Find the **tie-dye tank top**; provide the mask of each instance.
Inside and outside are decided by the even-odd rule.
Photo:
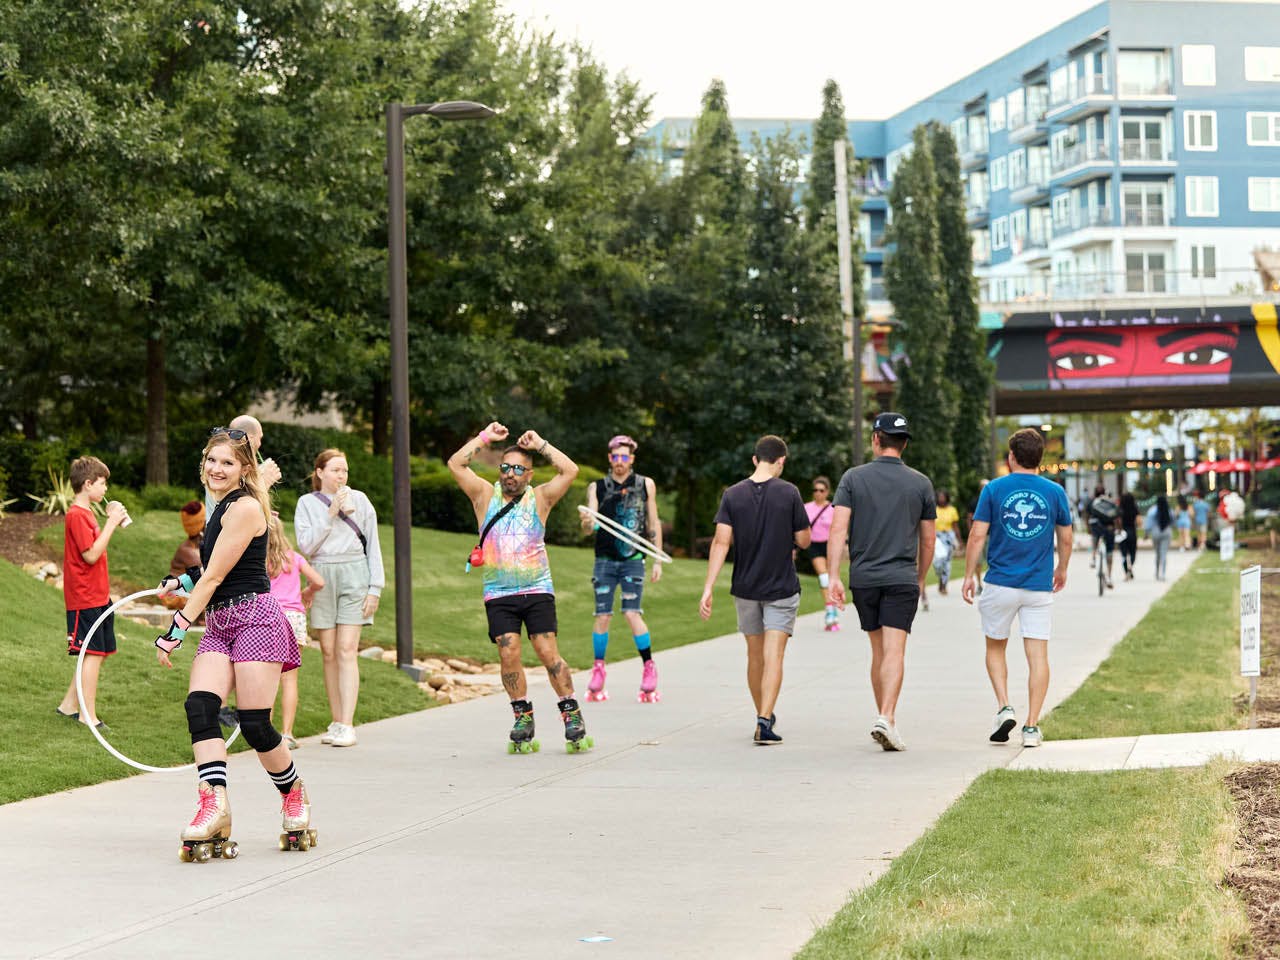
[[[529,487],[517,505],[494,525],[484,543],[483,592],[485,601],[510,596],[536,594],[554,594],[545,542],[545,526],[537,511],[534,489]],[[485,516],[485,524],[506,504],[499,483],[495,482],[494,493]]]

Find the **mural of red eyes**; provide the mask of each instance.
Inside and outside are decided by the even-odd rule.
[[[1203,327],[1162,328],[1158,327],[1126,328],[1104,331],[1094,329],[1050,331],[1046,338],[1050,364],[1049,376],[1060,381],[1086,381],[1092,379],[1139,378],[1146,383],[1174,382],[1183,377],[1228,376],[1239,335],[1237,324],[1225,324],[1211,328]]]

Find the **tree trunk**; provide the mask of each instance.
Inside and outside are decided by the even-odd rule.
[[[35,410],[27,410],[22,413],[21,419],[21,423],[23,435],[26,440],[33,441],[38,440],[38,418]]]
[[[155,335],[147,339],[146,376],[146,405],[147,415],[145,484],[150,485],[167,485],[169,481],[167,439],[165,343],[161,335]]]
[[[384,380],[378,379],[373,385],[372,409],[371,413],[372,439],[373,454],[384,456],[390,452],[389,434],[390,430],[390,398],[388,385]]]
[[[690,557],[697,558],[696,541],[696,485],[693,479],[689,478],[686,485],[687,495],[686,518],[687,544]]]

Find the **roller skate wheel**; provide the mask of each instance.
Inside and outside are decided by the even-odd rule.
[[[287,851],[289,848],[289,837],[285,834],[281,834],[278,842],[280,851]]]
[[[194,856],[197,861],[203,863],[209,861],[212,857],[212,845],[208,843],[199,843],[194,850]]]
[[[297,841],[298,849],[304,852],[309,850],[311,845],[310,842],[310,838],[308,833],[304,832],[299,836]]]
[[[318,845],[318,832],[314,829],[310,829],[308,832],[310,846],[314,848]]]
[[[222,850],[221,855],[224,859],[232,860],[238,858],[238,843],[232,842],[225,845]]]
[[[192,855],[191,848],[185,845],[179,848],[179,858],[181,862],[191,862],[193,858]]]

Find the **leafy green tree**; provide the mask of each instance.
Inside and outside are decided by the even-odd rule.
[[[928,131],[922,124],[914,130],[912,154],[899,165],[889,197],[892,216],[889,238],[896,247],[885,265],[886,292],[892,303],[904,357],[899,364],[895,407],[908,418],[913,437],[906,459],[931,479],[936,489],[953,489],[956,467],[952,436],[955,422],[957,385],[947,380],[945,353],[938,345],[950,343],[951,325],[943,276],[938,224],[939,189]]]
[[[965,504],[977,496],[982,478],[989,476],[992,469],[989,433],[990,392],[994,381],[994,366],[987,356],[987,340],[980,328],[976,284],[973,270],[972,243],[965,216],[963,183],[956,142],[946,126],[932,122],[929,127],[930,143],[938,186],[938,233],[942,278],[950,326],[950,336],[945,354],[944,377],[949,384],[964,386],[955,392],[955,418],[951,433],[956,469],[954,498]]]

